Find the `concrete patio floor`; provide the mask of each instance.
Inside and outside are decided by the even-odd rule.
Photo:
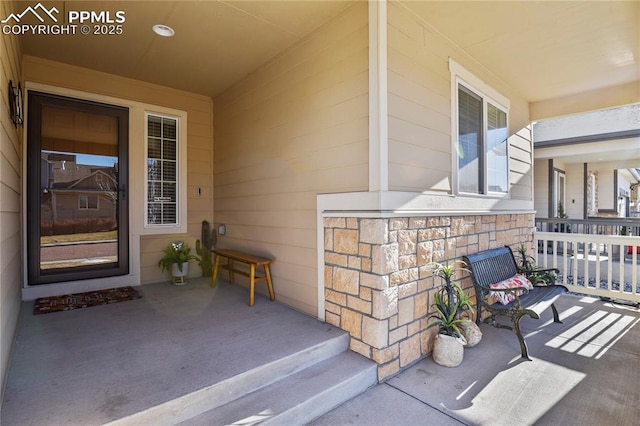
[[[523,325],[532,361],[520,360],[518,338],[510,331],[482,325],[483,339],[478,346],[466,349],[464,362],[456,368],[441,367],[427,357],[399,375],[355,398],[315,421],[313,425],[397,425],[422,424],[445,425],[453,424],[482,425],[637,425],[640,412],[640,310],[631,307],[602,302],[598,299],[564,295],[557,304],[563,324],[554,324],[549,311],[539,320],[524,318]]]
[[[216,288],[209,287],[210,278],[196,278],[182,286],[160,283],[141,287],[142,299],[82,309],[38,315],[32,315],[34,302],[23,302],[2,407],[0,423],[4,425],[83,425],[104,424],[116,421],[122,424],[173,424],[184,421],[184,417],[160,416],[160,422],[141,420],[140,413],[159,411],[170,413],[187,409],[190,416],[200,414],[200,407],[189,407],[208,403],[207,399],[223,404],[239,393],[238,388],[249,386],[280,370],[295,370],[311,356],[302,352],[317,353],[338,339],[348,342],[348,336],[341,330],[258,295],[254,307],[247,307],[248,291],[238,285],[233,286],[220,279]]]
[[[247,308],[247,290],[221,282],[216,289],[210,289],[206,278],[190,280],[187,286],[176,287],[166,283],[142,287],[143,299],[73,311],[32,316],[33,302],[24,302],[2,409],[2,425],[105,424],[149,406],[156,405],[243,371],[254,364],[278,359],[303,346],[315,344],[342,331],[259,296],[255,308]],[[511,331],[481,325],[484,336],[478,347],[465,349],[465,361],[457,368],[438,367],[429,356],[398,375],[317,418],[312,425],[460,425],[636,425],[640,416],[640,310],[629,307],[566,294],[557,303],[563,324],[554,324],[549,311],[539,320],[523,319],[523,327],[533,361],[521,361],[518,340]],[[162,424],[174,424],[168,418]]]

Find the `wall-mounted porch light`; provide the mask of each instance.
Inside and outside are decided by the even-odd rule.
[[[12,121],[15,127],[19,125],[23,125],[24,118],[23,115],[23,107],[22,90],[19,82],[17,86],[13,86],[11,79],[9,82],[8,94],[9,100],[10,113]]]

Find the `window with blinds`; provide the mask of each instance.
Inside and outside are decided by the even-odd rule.
[[[147,182],[146,219],[147,225],[178,225],[178,131],[178,119],[174,118],[147,114]]]
[[[459,86],[458,93],[458,174],[459,190],[463,192],[478,193],[482,185],[481,164],[482,159],[481,152],[483,144],[482,115],[483,116],[482,102],[481,98],[462,86]]]
[[[458,156],[458,191],[463,193],[484,194],[493,193],[506,194],[508,191],[507,112],[487,99],[483,94],[464,85],[459,82],[457,99],[458,127],[457,152]]]

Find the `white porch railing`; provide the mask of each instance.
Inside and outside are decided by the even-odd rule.
[[[640,272],[640,236],[615,236],[592,234],[580,234],[556,232],[534,232],[534,247],[538,248],[535,258],[538,265],[545,268],[557,268],[561,271],[558,282],[566,286],[572,292],[625,300],[636,302],[640,302],[640,289],[638,283]]]

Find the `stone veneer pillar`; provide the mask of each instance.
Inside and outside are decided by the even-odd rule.
[[[431,262],[451,262],[467,254],[504,245],[518,246],[524,244],[532,249],[534,218],[533,214],[504,214],[497,215],[370,218],[342,217],[324,218],[324,247],[325,317],[327,322],[349,332],[351,336],[350,349],[378,363],[378,381],[385,380],[431,352],[436,329],[426,329],[433,295],[441,284],[439,278],[434,278],[427,265]],[[469,277],[462,275],[457,279],[466,290],[473,292]]]

